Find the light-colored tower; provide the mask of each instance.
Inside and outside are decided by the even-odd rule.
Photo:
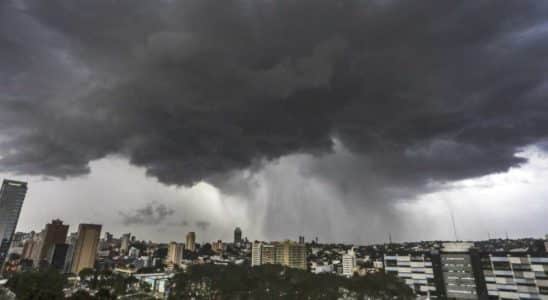
[[[193,252],[196,251],[196,247],[195,242],[196,236],[195,232],[189,232],[186,237],[186,249]]]
[[[168,248],[168,252],[166,262],[166,264],[171,265],[180,265],[183,258],[183,252],[184,246],[175,242],[170,242]]]
[[[356,256],[354,250],[354,248],[352,248],[346,254],[342,255],[342,266],[343,268],[342,273],[344,276],[351,277],[353,276],[355,268],[356,268]]]
[[[13,237],[13,235],[17,225],[20,213],[27,190],[27,184],[28,183],[10,180],[4,180],[0,189],[0,236],[1,240],[0,245],[0,266],[2,266],[7,256]]]
[[[78,274],[82,269],[89,268],[93,268],[95,263],[96,255],[101,232],[101,225],[93,224],[80,224],[78,231],[78,236],[76,244],[74,251],[74,256],[72,262],[72,273]]]
[[[127,255],[129,250],[129,246],[131,237],[131,233],[126,233],[128,234],[123,234],[121,238],[120,254],[123,255]]]

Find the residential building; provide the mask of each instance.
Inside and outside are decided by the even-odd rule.
[[[189,232],[186,237],[186,249],[189,251],[195,252],[196,251],[196,247],[195,242],[196,236],[195,232]]]
[[[27,183],[13,180],[4,180],[0,189],[0,236],[1,240],[0,243],[0,265],[2,267],[7,257],[18,221],[21,210],[27,191]]]
[[[129,250],[129,246],[131,237],[131,233],[126,233],[128,234],[123,234],[121,238],[120,251],[120,255],[127,255]]]
[[[280,264],[289,267],[307,270],[306,249],[305,245],[290,241],[285,241],[283,242],[268,243],[260,242],[255,242],[252,247],[252,266],[256,266],[266,264]]]
[[[430,296],[430,298],[438,298],[440,294],[436,286],[434,268],[432,261],[432,256],[428,253],[415,253],[411,254],[406,254],[384,255],[384,269],[388,274],[392,274],[400,278],[419,296]]]
[[[346,254],[342,255],[342,265],[343,269],[342,274],[347,277],[352,277],[356,268],[356,256],[354,250],[354,248],[352,248]]]
[[[519,254],[515,253],[506,254],[502,253],[496,254],[489,254],[481,256],[482,265],[489,299],[548,299],[548,257],[537,257],[524,253]]]
[[[72,263],[74,256],[74,249],[75,249],[78,238],[78,233],[76,232],[72,232],[67,238],[66,243],[68,246],[65,260],[64,271],[66,273],[70,273],[72,270]]]
[[[34,261],[34,266],[39,266],[41,262],[47,260],[48,254],[52,248],[57,244],[64,244],[66,240],[69,226],[64,224],[61,220],[57,219],[56,220],[52,220],[52,222],[46,225],[44,230],[43,230],[41,242],[39,246],[38,255]]]
[[[82,269],[89,268],[93,268],[95,263],[96,255],[101,232],[101,225],[93,224],[80,224],[78,231],[78,236],[74,250],[74,254],[72,262],[72,273],[78,274]]]
[[[175,265],[179,266],[182,262],[183,256],[184,245],[174,242],[170,242],[168,246],[168,253],[166,259],[166,264],[169,265],[173,266]]]

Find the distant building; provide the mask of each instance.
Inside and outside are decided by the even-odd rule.
[[[234,231],[234,244],[238,244],[237,245],[241,244],[242,240],[242,230],[238,227],[236,227]]]
[[[166,259],[166,264],[169,265],[175,265],[179,266],[182,262],[183,256],[184,245],[174,242],[170,242],[168,246],[168,253]]]
[[[343,276],[350,277],[352,277],[356,268],[356,256],[354,250],[354,248],[350,249],[347,254],[342,255],[342,265],[343,269],[342,272]]]
[[[302,269],[307,270],[306,249],[305,245],[290,241],[285,241],[268,244],[270,243],[255,242],[252,247],[252,266],[257,266],[267,264],[278,264],[293,268]]]
[[[17,225],[20,213],[27,191],[27,183],[18,181],[8,180],[4,180],[0,189],[0,236],[1,240],[0,245],[0,266],[3,266],[9,251],[13,237],[15,229]]]
[[[131,233],[126,233],[128,234],[123,234],[121,238],[120,253],[122,255],[127,255],[129,250],[129,246],[131,237]]]
[[[218,241],[212,243],[212,250],[217,253],[222,253],[224,250],[224,246],[222,240],[218,240]]]
[[[186,249],[189,251],[195,252],[196,250],[196,243],[195,245],[196,236],[195,232],[189,232],[186,237]]]
[[[37,266],[42,262],[46,260],[51,249],[53,247],[57,244],[64,244],[66,240],[69,226],[64,224],[61,220],[57,219],[56,220],[52,220],[52,222],[46,225],[43,231],[40,247],[37,259],[34,261],[34,265]]]
[[[305,244],[305,237],[303,236],[299,236],[299,243],[301,244]]]
[[[72,262],[72,273],[78,274],[82,269],[89,268],[93,268],[95,263],[96,256],[98,244],[100,237],[101,229],[102,225],[90,224],[80,224],[78,231],[78,236],[76,244],[74,250],[74,256]]]
[[[139,257],[140,253],[140,250],[138,248],[132,247],[131,247],[128,252],[128,256],[136,258]]]

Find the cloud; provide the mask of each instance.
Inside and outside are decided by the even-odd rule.
[[[141,208],[136,209],[130,212],[119,212],[119,214],[123,219],[122,221],[124,225],[157,225],[165,222],[166,218],[174,214],[176,210],[169,208],[163,204],[158,204],[153,202],[148,204]]]
[[[548,116],[545,54],[548,44],[543,37],[548,6],[542,2],[487,3],[403,2],[309,0],[297,1],[109,1],[56,0],[48,1],[21,0],[22,6],[5,1],[0,20],[0,58],[6,62],[0,73],[4,85],[0,90],[1,171],[62,177],[89,173],[89,162],[111,155],[127,157],[132,164],[146,168],[147,174],[167,184],[189,185],[203,180],[213,182],[229,194],[243,194],[242,178],[253,178],[253,173],[281,158],[299,159],[300,172],[337,188],[351,202],[382,202],[416,195],[433,187],[432,183],[452,181],[502,172],[527,161],[515,155],[520,149],[545,139],[548,134]],[[125,215],[130,222],[139,222],[148,211]]]

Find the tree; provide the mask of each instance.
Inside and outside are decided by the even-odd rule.
[[[7,282],[6,286],[16,294],[17,299],[34,300],[49,300],[64,299],[63,287],[66,282],[66,278],[54,270],[49,269],[44,271],[33,271],[14,274]]]

